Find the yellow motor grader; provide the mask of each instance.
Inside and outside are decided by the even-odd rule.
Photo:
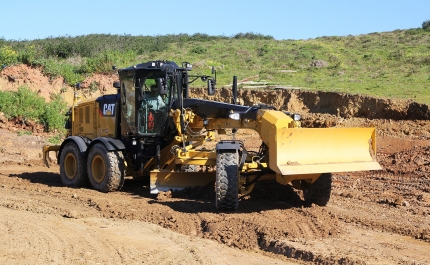
[[[256,182],[265,179],[273,179],[284,185],[292,183],[294,187],[303,190],[305,201],[323,206],[327,204],[330,197],[332,172],[375,170],[382,169],[376,161],[375,128],[300,128],[300,115],[276,109],[267,105],[245,106],[189,97],[189,85],[199,79],[207,83],[207,93],[212,96],[215,92],[216,72],[212,71],[212,76],[190,74],[192,67],[188,62],[180,66],[170,61],[151,61],[118,70],[119,81],[113,84],[118,90],[117,94],[100,96],[96,99],[79,102],[75,101],[70,111],[67,124],[68,135],[61,145],[43,147],[43,158],[48,167],[49,151],[57,151],[58,160],[62,182],[68,187],[77,187],[85,185],[89,182],[94,189],[104,192],[120,190],[127,175],[136,178],[149,177],[151,193],[204,185],[215,181],[215,204],[217,209],[223,211],[238,209],[238,195],[250,193]],[[253,129],[260,135],[261,145],[258,151],[247,150],[242,140],[232,139],[219,140],[212,149],[202,147],[207,143],[215,140],[215,136],[224,133],[227,129],[235,132],[241,129]],[[233,94],[237,96],[237,82],[233,82]]]

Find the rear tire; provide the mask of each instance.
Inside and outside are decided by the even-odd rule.
[[[104,145],[100,143],[96,143],[91,149],[88,155],[87,166],[88,177],[91,185],[94,189],[103,192],[115,191],[121,189],[124,183],[125,175],[125,166],[124,159],[123,155],[121,151],[108,151]]]
[[[65,186],[70,187],[77,187],[86,186],[88,183],[85,158],[78,147],[74,142],[68,142],[64,147],[61,152],[60,159],[60,174],[62,182]]]
[[[233,211],[237,210],[238,206],[238,192],[239,170],[238,164],[239,160],[238,150],[217,150],[216,167],[216,180],[215,184],[216,202],[216,206],[217,210],[224,211]]]
[[[332,174],[330,173],[323,173],[314,183],[310,183],[306,185],[307,186],[303,189],[303,193],[305,202],[310,203],[314,203],[319,206],[326,206],[330,200],[332,184]]]

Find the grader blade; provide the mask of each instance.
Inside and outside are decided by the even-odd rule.
[[[277,140],[273,143],[277,150],[270,150],[270,167],[278,173],[285,175],[333,172],[361,171],[370,170],[377,170],[381,169],[380,165],[376,162],[375,133],[375,128],[297,128],[295,129],[284,129],[278,130]],[[271,160],[276,157],[275,161]]]
[[[167,170],[154,170],[150,172],[150,184],[151,194],[157,194],[159,191],[178,190],[188,187],[204,186],[215,180],[215,173],[211,172],[175,172]]]
[[[322,173],[375,170],[382,169],[376,160],[375,128],[288,128],[287,122],[282,113],[269,111],[263,114],[262,131],[263,131],[262,138],[269,148],[269,167],[277,173],[284,175],[292,175]]]
[[[57,145],[53,146],[43,146],[42,153],[43,151],[43,159],[44,163],[48,168],[50,167],[50,163],[52,163],[52,161],[50,157],[49,156],[49,152],[52,151],[58,152],[60,148],[60,145]]]

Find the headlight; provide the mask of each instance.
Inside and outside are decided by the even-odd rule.
[[[191,64],[187,62],[183,62],[182,64],[182,68],[187,69],[185,70],[191,71],[192,69],[192,64]]]
[[[293,114],[293,117],[294,121],[300,121],[301,119],[301,115],[299,114]]]
[[[234,120],[240,120],[240,114],[238,113],[230,113],[229,115],[229,119],[230,118]]]

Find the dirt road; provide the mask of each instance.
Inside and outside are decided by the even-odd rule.
[[[291,261],[258,251],[241,251],[198,236],[197,232],[181,234],[172,229],[162,228],[164,222],[173,222],[166,207],[158,204],[151,205],[151,198],[133,193],[137,190],[133,183],[128,183],[126,191],[112,194],[105,194],[86,189],[69,189],[63,187],[58,177],[58,167],[48,168],[37,165],[3,165],[0,176],[0,193],[1,197],[0,208],[0,264],[178,264],[297,264]],[[146,216],[141,213],[141,208],[148,208],[143,212],[150,213]]]
[[[147,183],[127,179],[122,192],[102,193],[87,188],[75,189],[63,187],[58,172],[58,166],[47,168],[41,164],[40,150],[46,136],[22,135],[4,129],[0,130],[1,153],[0,192],[0,262],[5,264],[40,263],[63,263],[76,264],[111,263],[132,264],[139,263],[184,264],[289,264],[300,262],[326,264],[430,264],[430,231],[429,138],[421,136],[430,131],[430,122],[373,120],[378,129],[378,161],[384,166],[384,171],[334,174],[332,197],[328,207],[304,206],[300,192],[289,186],[284,186],[268,181],[259,182],[252,194],[241,199],[239,211],[231,213],[219,213],[215,211],[212,186],[185,192],[163,193],[157,196],[151,195]],[[361,126],[368,123],[367,119],[350,118],[335,126]],[[416,133],[406,136],[401,129],[406,125]],[[318,114],[313,123],[321,118]]]

